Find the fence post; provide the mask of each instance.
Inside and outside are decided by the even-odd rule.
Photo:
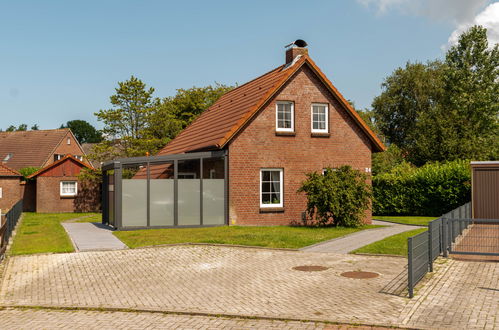
[[[448,256],[448,223],[447,218],[442,218],[442,241],[443,241],[442,244],[443,256],[447,258]]]
[[[429,271],[432,272],[433,272],[433,256],[432,258],[433,250],[433,223],[431,222],[429,222],[428,229],[428,240],[429,258]]]
[[[412,237],[409,237],[408,240],[408,288],[409,298],[413,298],[414,294],[413,289],[413,269],[412,271],[413,265],[413,259],[412,261],[413,254],[412,249],[413,251],[413,246]]]

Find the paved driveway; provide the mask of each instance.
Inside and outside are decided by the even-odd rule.
[[[0,303],[4,305],[21,306],[101,307],[233,315],[256,316],[316,320],[329,320],[346,323],[381,324],[396,324],[407,299],[378,292],[393,278],[402,271],[406,259],[389,257],[375,257],[239,248],[200,246],[177,246],[160,248],[63,254],[22,256],[10,258],[0,292]],[[364,270],[380,273],[378,278],[361,280],[342,277],[340,273],[354,270]],[[301,265],[319,265],[329,267],[326,271],[316,272],[293,271],[292,267]]]

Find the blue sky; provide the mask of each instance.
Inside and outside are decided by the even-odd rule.
[[[284,45],[300,37],[308,42],[310,55],[346,98],[353,100],[358,108],[369,107],[374,96],[379,95],[382,79],[407,61],[422,61],[442,57],[444,48],[453,31],[470,21],[494,1],[455,1],[462,7],[454,8],[457,14],[439,16],[437,7],[431,13],[409,6],[407,0],[265,1],[103,1],[0,1],[0,128],[4,129],[11,124],[37,124],[44,129],[57,128],[68,120],[83,119],[101,128],[93,113],[110,107],[109,96],[113,94],[118,81],[123,81],[134,75],[156,89],[155,96],[162,97],[174,95],[176,89],[207,85],[216,82],[227,84],[243,83],[284,63]],[[434,0],[439,2],[454,4],[449,0]],[[468,2],[476,4],[472,9]]]

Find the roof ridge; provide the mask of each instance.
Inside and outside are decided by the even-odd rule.
[[[55,161],[55,162],[44,167],[35,172],[29,176],[28,177],[28,178],[32,178],[46,171],[51,168],[52,168],[69,159],[78,163],[82,165],[87,168],[92,169],[92,167],[77,159],[73,156],[69,154],[59,160]]]
[[[0,167],[1,167],[11,172],[16,175],[23,176],[18,171],[12,168],[11,168],[3,163],[0,162]]]

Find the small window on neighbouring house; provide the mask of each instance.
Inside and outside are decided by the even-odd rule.
[[[294,104],[291,102],[277,102],[276,109],[276,131],[294,132]]]
[[[71,140],[68,136],[67,141],[67,145],[70,145],[71,144]]]
[[[261,169],[260,174],[260,207],[283,207],[283,169]]]
[[[325,104],[312,104],[311,123],[312,132],[315,133],[328,133],[328,106]]]
[[[63,158],[65,156],[62,154],[54,154],[54,161],[57,161]]]
[[[75,181],[61,181],[60,184],[60,195],[63,196],[76,196],[77,194],[77,182]]]
[[[6,162],[11,159],[13,155],[12,153],[8,153],[3,160],[5,162]]]
[[[0,199],[3,198],[3,191],[1,186],[0,189]]]
[[[74,157],[75,158],[79,160],[79,161],[83,161],[83,156],[79,155],[73,155]]]

